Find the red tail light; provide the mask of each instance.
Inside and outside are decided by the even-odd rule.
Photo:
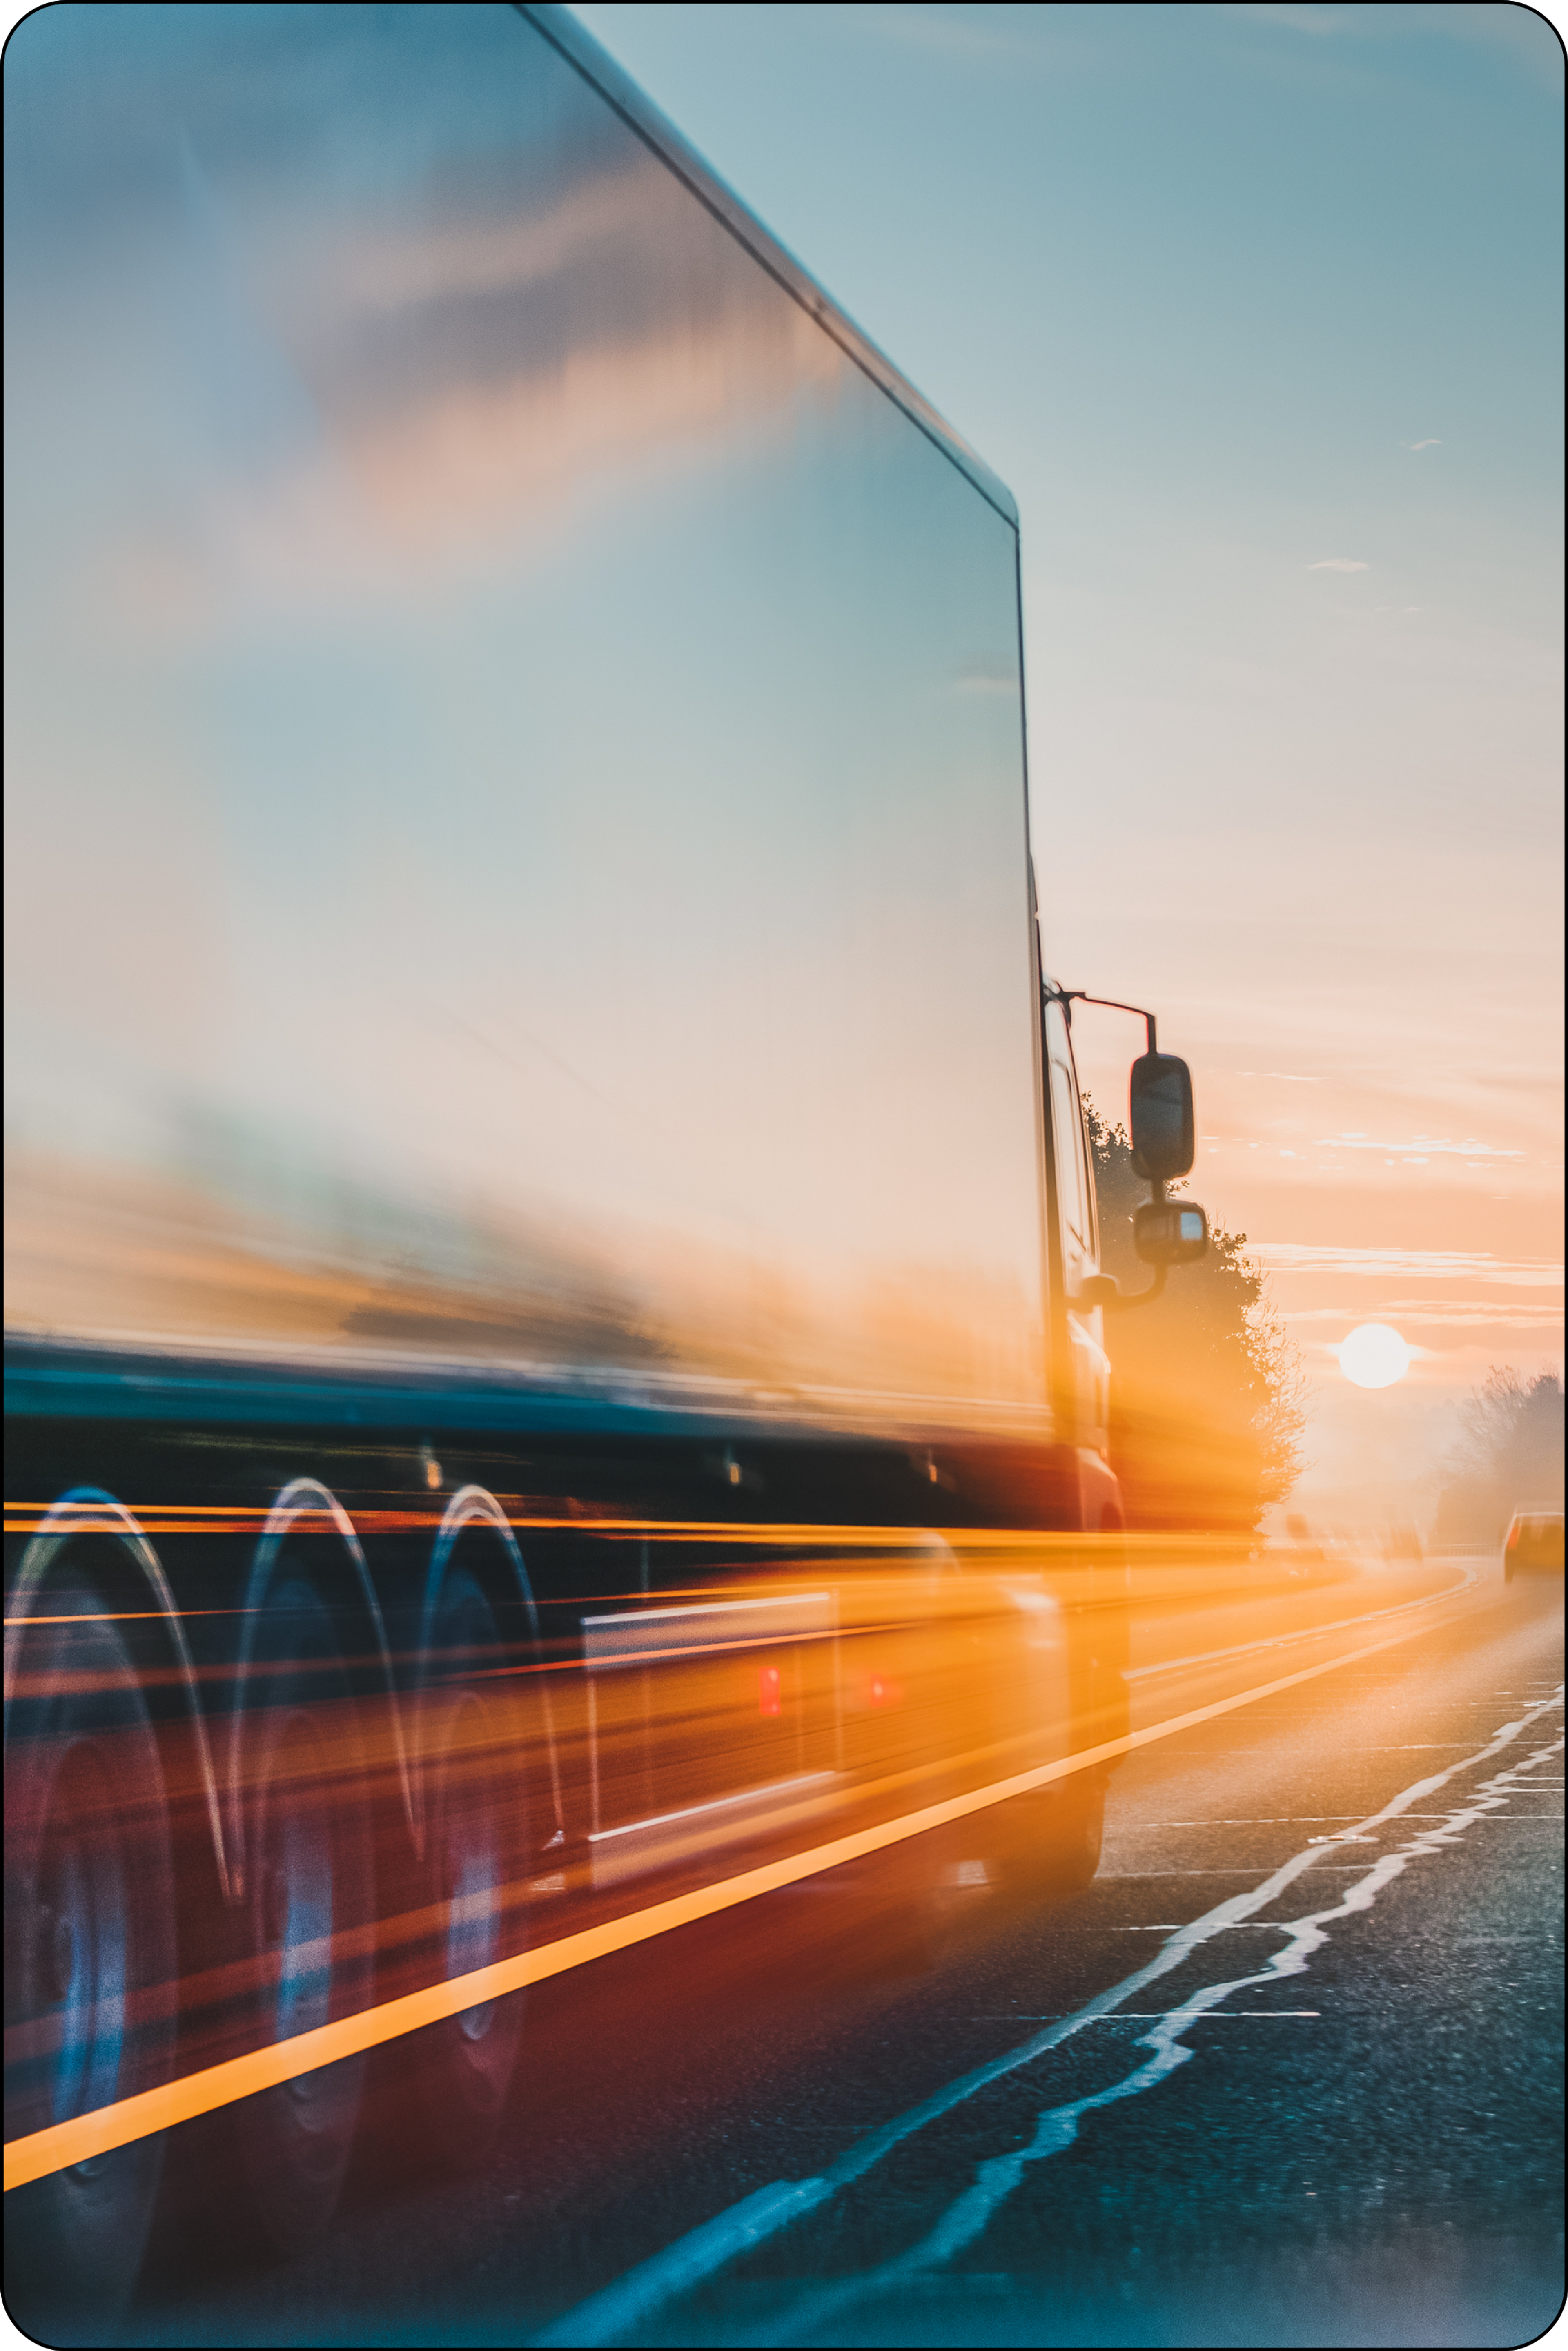
[[[759,1694],[759,1713],[764,1716],[779,1716],[781,1710],[781,1692],[780,1669],[769,1667],[762,1667],[758,1673]]]

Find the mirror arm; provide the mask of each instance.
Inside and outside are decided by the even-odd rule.
[[[1082,990],[1063,990],[1046,980],[1041,987],[1046,1001],[1054,1001],[1062,1005],[1070,1024],[1071,1002],[1080,1001],[1103,1008],[1126,1010],[1145,1021],[1147,1034],[1147,1051],[1151,1056],[1156,1052],[1156,1016],[1145,1008],[1111,999],[1098,998]]]
[[[1113,1297],[1102,1298],[1098,1301],[1105,1311],[1113,1313],[1127,1311],[1151,1302],[1161,1295],[1165,1290],[1168,1268],[1162,1264],[1155,1266],[1153,1284],[1142,1291],[1127,1294],[1119,1292]]]
[[[1154,1301],[1163,1294],[1166,1281],[1168,1267],[1157,1264],[1150,1287],[1132,1294],[1122,1293],[1113,1276],[1097,1275],[1086,1288],[1090,1293],[1088,1302],[1109,1313],[1124,1311]],[[1148,1054],[1157,1053],[1156,1016],[1147,1009],[1113,999],[1098,998],[1082,990],[1061,989],[1048,979],[1041,979],[1042,1000],[1060,1003],[1070,1024],[1071,1003],[1080,1001],[1105,1008],[1123,1009],[1145,1020]],[[1163,1204],[1167,1196],[1166,1181],[1158,1179],[1151,1181],[1151,1198],[1155,1204]]]

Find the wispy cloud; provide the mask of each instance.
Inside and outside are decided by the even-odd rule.
[[[1372,567],[1366,562],[1355,559],[1341,558],[1333,558],[1320,560],[1306,567],[1309,570],[1324,570],[1341,573],[1357,573],[1368,570]]]
[[[1562,1262],[1500,1260],[1488,1253],[1364,1248],[1269,1241],[1249,1242],[1247,1251],[1270,1271],[1284,1274],[1333,1274],[1366,1277],[1411,1277],[1426,1280],[1468,1280],[1511,1287],[1542,1288],[1562,1287],[1565,1271]]]
[[[987,58],[1014,59],[1040,57],[1048,46],[1036,37],[1005,31],[975,20],[967,12],[956,15],[939,9],[902,6],[864,6],[845,9],[841,13],[864,30],[939,53]]]
[[[1323,1083],[1324,1080],[1320,1076],[1309,1076],[1293,1073],[1275,1071],[1258,1072],[1244,1071],[1239,1073],[1244,1079],[1261,1078],[1283,1082],[1316,1085]]]
[[[1241,5],[1227,12],[1259,22],[1278,25],[1290,29],[1318,37],[1329,36],[1345,29],[1346,18],[1342,11],[1310,6],[1267,5]]]
[[[1429,448],[1442,445],[1441,440],[1434,437],[1421,440],[1412,444],[1402,444],[1414,454]]]
[[[1552,1331],[1561,1328],[1563,1320],[1561,1307],[1528,1304],[1510,1305],[1468,1301],[1453,1302],[1397,1301],[1378,1302],[1376,1311],[1379,1317],[1401,1324],[1462,1328],[1478,1327]],[[1359,1310],[1333,1306],[1283,1311],[1290,1325],[1354,1322]]]
[[[1563,55],[1551,23],[1535,8],[1463,4],[1465,0],[1437,0],[1437,5],[1421,5],[1421,0],[1396,0],[1396,5],[1378,5],[1378,0],[1358,0],[1356,6],[1343,9],[1307,5],[1268,5],[1265,0],[1231,0],[1212,13],[1279,27],[1320,39],[1339,36],[1362,43],[1437,37],[1491,49],[1525,67],[1531,78],[1561,94]]]
[[[1380,1141],[1357,1131],[1329,1137],[1315,1138],[1318,1146],[1375,1152],[1397,1155],[1445,1154],[1475,1160],[1520,1159],[1526,1155],[1521,1150],[1490,1146],[1472,1138],[1458,1141],[1420,1136],[1404,1141]]]

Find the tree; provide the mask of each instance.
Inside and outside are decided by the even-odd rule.
[[[1438,1505],[1436,1541],[1459,1547],[1500,1542],[1514,1509],[1531,1507],[1562,1508],[1564,1489],[1564,1389],[1559,1378],[1545,1373],[1525,1384],[1512,1366],[1493,1367],[1459,1408],[1460,1433],[1445,1461],[1446,1479]]]
[[[1301,1467],[1301,1439],[1305,1419],[1305,1383],[1298,1353],[1267,1293],[1266,1278],[1243,1254],[1247,1236],[1220,1228],[1212,1230],[1208,1253],[1198,1264],[1172,1270],[1164,1296],[1145,1306],[1106,1317],[1106,1343],[1113,1364],[1112,1449],[1130,1525],[1255,1531],[1265,1507],[1285,1497]],[[1085,1095],[1086,1120],[1094,1162],[1103,1268],[1131,1291],[1147,1288],[1153,1276],[1133,1249],[1133,1214],[1149,1196],[1147,1183],[1133,1173],[1131,1145],[1122,1126],[1108,1126]]]

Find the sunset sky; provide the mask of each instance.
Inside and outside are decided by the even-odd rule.
[[[1011,486],[1020,506],[1034,825],[1050,962],[1063,983],[1156,1006],[1163,1044],[1194,1064],[1203,1142],[1195,1183],[1214,1218],[1257,1243],[1313,1383],[1302,1508],[1326,1515],[1429,1511],[1456,1401],[1494,1364],[1562,1365],[1560,611],[1562,50],[1543,20],[1518,6],[591,7],[577,13],[726,178]],[[1420,1353],[1402,1384],[1371,1394],[1348,1385],[1331,1350],[1363,1320],[1390,1321]],[[1137,1025],[1113,1014],[1079,1015],[1082,1072],[1101,1103],[1120,1106]]]

